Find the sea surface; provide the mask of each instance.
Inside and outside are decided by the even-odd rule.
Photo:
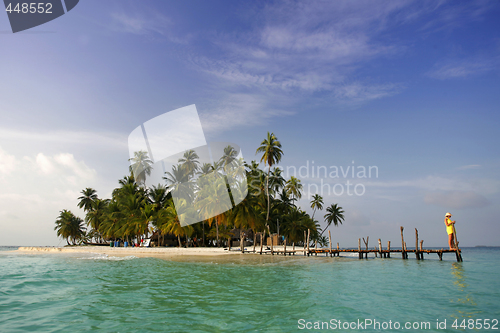
[[[427,256],[425,261],[403,260],[396,255],[390,259],[375,258],[360,260],[356,257],[288,257],[264,255],[236,255],[232,257],[184,258],[180,261],[156,258],[112,257],[103,255],[51,253],[22,254],[9,252],[17,248],[2,247],[0,251],[0,332],[305,332],[381,332],[385,331],[444,332],[472,331],[477,323],[490,323],[490,329],[475,330],[499,332],[500,324],[494,326],[495,320],[500,320],[500,248],[463,248],[463,263],[456,262],[454,254],[444,254],[444,261],[439,261],[436,254]],[[459,327],[461,323],[469,326],[465,329]],[[458,329],[451,327],[456,320]]]

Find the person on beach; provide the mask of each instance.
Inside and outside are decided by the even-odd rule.
[[[448,234],[448,238],[449,246],[450,250],[456,250],[454,246],[454,241],[455,243],[454,236],[454,225],[456,221],[451,221],[450,217],[452,216],[451,213],[447,212],[445,216],[445,220],[444,221],[446,225],[446,229]]]

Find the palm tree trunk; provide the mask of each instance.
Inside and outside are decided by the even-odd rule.
[[[178,237],[179,249],[181,246],[181,242],[180,235],[178,235]]]
[[[269,164],[269,167],[266,179],[266,185],[267,203],[267,215],[266,222],[270,221],[269,220],[270,210],[270,204],[269,187],[269,176],[270,172],[271,164]]]
[[[219,247],[219,237],[218,226],[218,222],[216,218],[216,233],[217,243],[217,247]]]
[[[205,244],[205,224],[204,222],[206,221],[203,221],[202,224],[203,229],[202,232],[203,242],[203,246],[207,246]]]

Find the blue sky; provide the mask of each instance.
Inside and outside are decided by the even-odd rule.
[[[254,152],[268,131],[276,133],[285,151],[281,167],[320,166],[377,166],[378,178],[324,178],[323,184],[362,184],[366,190],[363,196],[324,194],[326,204],[337,203],[346,210],[346,222],[332,231],[334,240],[345,246],[355,246],[359,237],[381,238],[399,245],[399,226],[404,225],[409,244],[417,227],[424,245],[446,247],[447,242],[443,217],[450,210],[457,221],[458,238],[463,246],[498,245],[500,188],[499,125],[500,4],[494,1],[467,2],[427,1],[314,1],[301,2],[187,1],[86,1],[61,18],[24,32],[12,34],[6,15],[0,15],[0,116],[0,228],[0,245],[60,245],[52,227],[60,209],[67,208],[82,216],[76,205],[80,190],[88,186],[96,188],[100,196],[107,197],[128,168],[127,136],[135,127],[156,116],[187,105],[196,104],[208,141],[225,141],[239,144],[247,161],[259,158]],[[321,178],[301,177],[306,191],[300,205],[309,212],[307,184],[321,184]]]

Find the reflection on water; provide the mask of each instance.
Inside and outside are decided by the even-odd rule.
[[[453,275],[454,279],[454,285],[458,286],[459,290],[461,291],[465,291],[465,290],[468,286],[469,285],[465,282],[466,278],[464,272],[464,270],[462,264],[458,263],[452,263],[452,267],[451,274]]]
[[[481,311],[474,310],[474,308],[477,304],[472,297],[470,292],[468,290],[469,285],[467,282],[467,276],[462,263],[455,262],[451,264],[451,273],[453,281],[453,285],[458,289],[458,292],[454,295],[459,296],[455,299],[452,299],[450,302],[460,304],[467,307],[461,307],[457,309],[457,314],[451,317],[458,318],[471,318],[476,317]]]

